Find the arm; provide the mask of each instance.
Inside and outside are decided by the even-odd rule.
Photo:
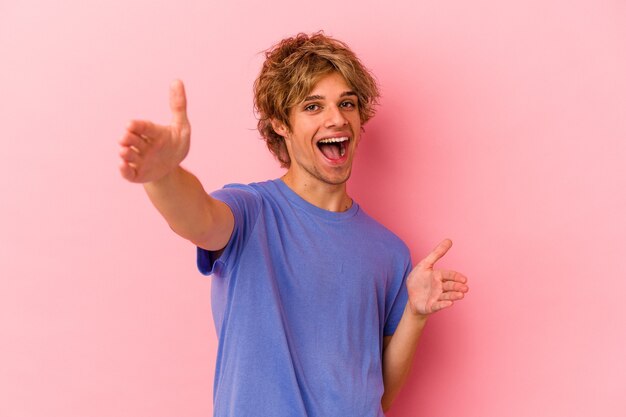
[[[186,98],[182,82],[175,80],[170,89],[170,107],[173,114],[173,120],[169,126],[160,126],[148,121],[133,120],[128,124],[127,129],[120,142],[121,147],[120,154],[122,161],[120,165],[120,172],[124,178],[131,182],[144,183],[144,188],[153,204],[176,233],[195,244],[208,250],[220,250],[226,245],[234,227],[234,221],[232,213],[226,204],[210,197],[195,176],[181,168],[180,164],[189,151],[191,129],[186,112]]]
[[[410,311],[409,304],[407,303],[402,317],[393,335],[384,337],[383,367],[384,394],[381,401],[382,407],[384,412],[388,411],[404,384],[412,366],[414,355],[419,339],[427,320],[427,316],[414,316]]]
[[[445,240],[414,268],[407,279],[408,300],[403,314],[394,334],[384,338],[383,363],[383,370],[384,392],[381,402],[384,411],[388,410],[402,387],[410,371],[418,341],[429,315],[444,308],[450,307],[455,301],[463,298],[468,289],[466,277],[456,271],[434,270],[434,263],[446,254],[452,245],[451,240]]]

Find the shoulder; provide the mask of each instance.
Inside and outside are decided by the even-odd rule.
[[[402,239],[377,220],[372,217],[361,207],[359,207],[359,212],[357,217],[361,228],[366,228],[377,237],[395,246],[399,246],[406,247],[406,246]]]
[[[230,209],[235,217],[237,223],[241,221],[240,217],[246,217],[248,221],[252,221],[257,218],[262,209],[263,203],[267,198],[268,194],[266,190],[268,187],[266,183],[254,183],[248,184],[234,183],[226,184],[221,188],[210,193],[210,196],[226,204]]]
[[[259,182],[247,184],[237,183],[230,183],[223,186],[223,188],[216,190],[210,193],[211,196],[227,203],[233,200],[238,200],[250,202],[258,202],[272,193],[272,181],[266,181],[264,182]]]
[[[255,182],[247,184],[239,183],[231,183],[224,185],[222,189],[216,190],[210,194],[225,195],[233,194],[237,195],[248,194],[257,198],[262,198],[276,193],[277,189],[275,181],[270,180],[266,181],[260,182]]]
[[[368,240],[376,242],[383,252],[391,253],[402,259],[410,259],[410,250],[404,241],[397,235],[377,220],[372,217],[368,214],[360,207],[357,217],[358,224],[365,236]]]
[[[263,211],[263,207],[284,206],[287,201],[281,191],[280,186],[275,179],[266,181],[250,183],[249,184],[235,183],[230,183],[217,190],[210,193],[211,197],[221,201],[228,205],[235,215],[239,212],[251,214],[255,217],[259,213]]]

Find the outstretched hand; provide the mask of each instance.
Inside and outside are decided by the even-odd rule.
[[[170,107],[173,117],[171,124],[167,126],[157,125],[149,121],[133,120],[128,124],[125,133],[119,142],[121,147],[120,154],[122,161],[119,167],[121,175],[130,182],[143,183],[158,180],[174,170],[186,156],[189,150],[191,129],[186,110],[186,97],[183,82],[176,79],[170,86]]]
[[[452,245],[452,240],[446,239],[439,244],[429,255],[417,264],[407,279],[407,287],[411,312],[417,315],[427,315],[451,306],[454,302],[463,298],[465,293],[468,291],[467,278],[463,275],[455,271],[443,270],[434,270],[434,264],[445,255]]]

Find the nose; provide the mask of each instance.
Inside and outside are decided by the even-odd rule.
[[[337,127],[342,127],[347,124],[347,120],[339,107],[335,106],[327,106],[325,125],[326,128]]]

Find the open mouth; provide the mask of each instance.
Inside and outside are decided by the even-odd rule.
[[[342,158],[346,154],[347,146],[349,142],[349,137],[338,137],[336,138],[328,138],[322,139],[317,142],[317,146],[325,157],[331,160],[337,160]]]

